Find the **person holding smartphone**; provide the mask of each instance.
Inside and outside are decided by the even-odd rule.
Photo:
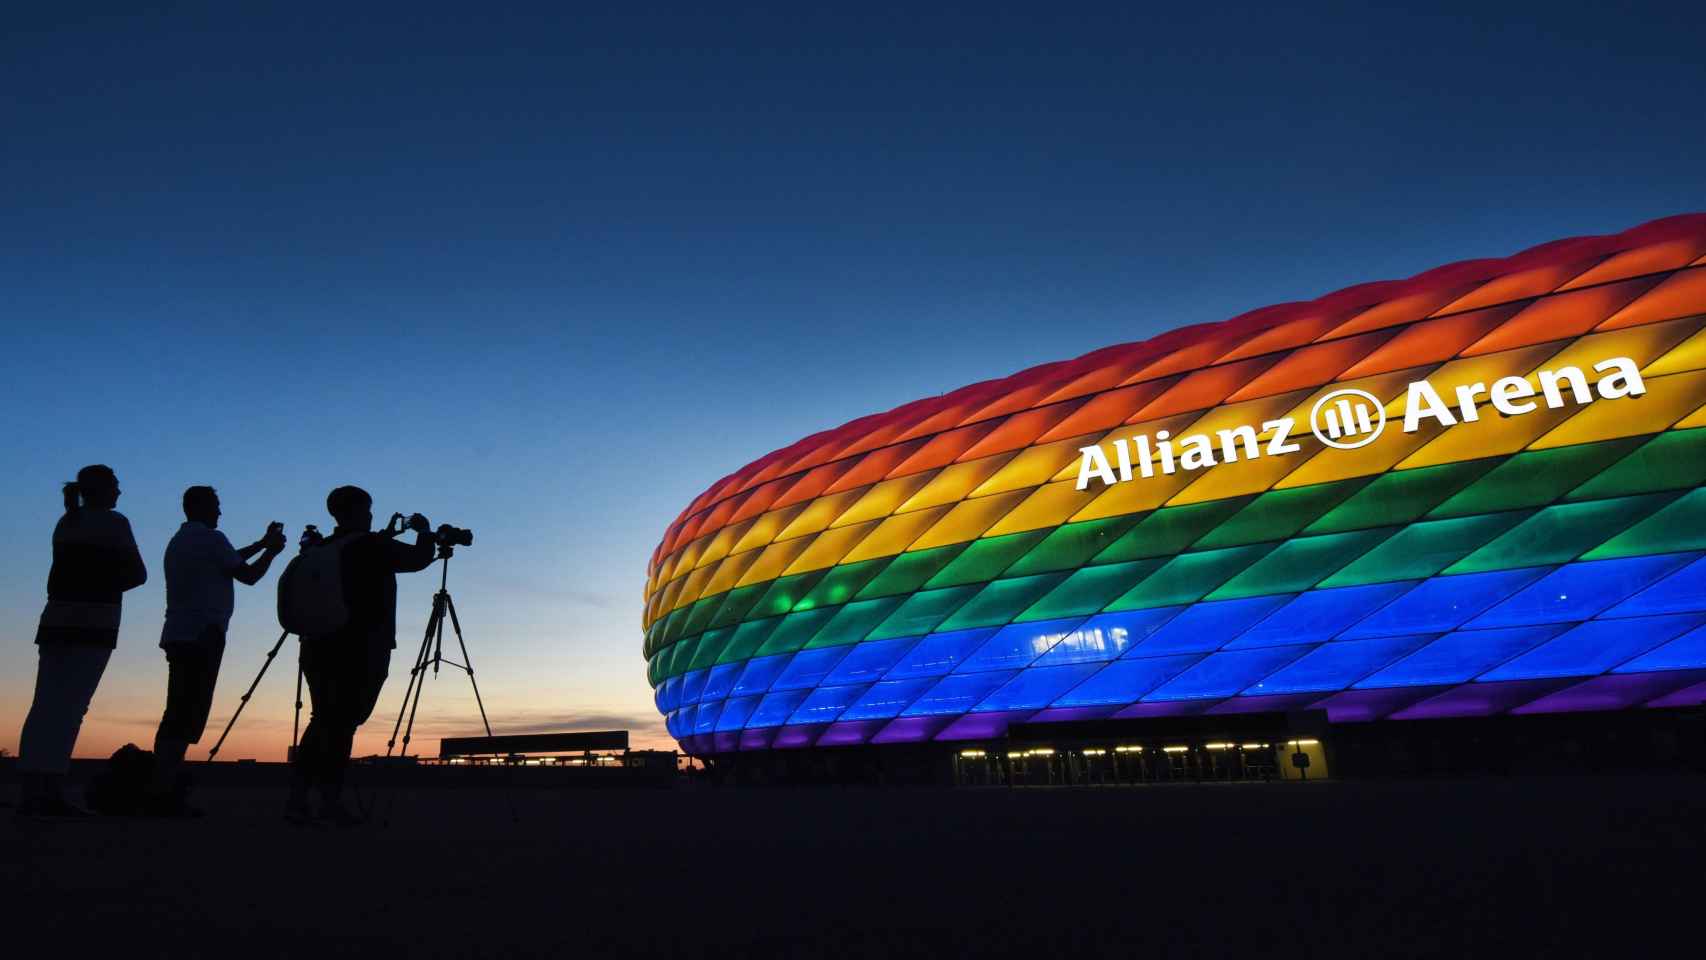
[[[154,741],[155,771],[145,810],[162,816],[192,816],[198,813],[187,804],[177,783],[187,748],[200,740],[208,719],[234,605],[234,581],[250,586],[260,581],[287,544],[282,523],[271,523],[262,539],[237,550],[218,528],[222,511],[217,491],[209,486],[191,486],[183,494],[182,505],[186,519],[169,543],[164,556],[166,583],[166,615],[159,646],[165,651],[169,673],[166,706]]]

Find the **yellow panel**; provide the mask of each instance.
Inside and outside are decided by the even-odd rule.
[[[926,485],[897,508],[895,512],[900,513],[961,500],[973,489],[987,480],[1016,455],[1016,451],[989,456],[945,467]]]
[[[1692,370],[1706,368],[1706,330],[1702,330],[1686,340],[1650,364],[1641,371],[1644,377],[1657,377]]]
[[[929,528],[951,508],[940,506],[891,517],[881,521],[877,528],[842,559],[842,563],[852,564],[859,561],[898,554],[907,549],[923,532]]]
[[[737,554],[767,545],[775,540],[778,534],[810,505],[808,501],[765,513],[754,519],[754,524],[741,538],[732,549],[731,554]]]
[[[1155,509],[1190,483],[1195,477],[1191,474],[1176,473],[1171,475],[1160,475],[1150,478],[1139,478],[1105,487],[1093,482],[1089,491],[1097,494],[1089,504],[1069,518],[1070,523],[1128,514]]]
[[[1585,335],[1542,364],[1544,368],[1554,370],[1564,366],[1575,366],[1585,371],[1591,383],[1596,377],[1592,365],[1612,357],[1626,357],[1634,361],[1638,368],[1644,367],[1706,324],[1703,319],[1685,319]]]
[[[1566,406],[1563,410],[1580,410],[1573,417],[1532,444],[1532,449],[1542,449],[1661,431],[1671,426],[1699,405],[1706,392],[1706,370],[1688,372],[1644,380],[1647,391],[1643,396],[1608,400],[1601,399],[1582,407]]]
[[[724,559],[716,568],[702,595],[711,596],[733,588],[740,578],[761,554],[761,550],[751,550],[741,554],[736,554]]]
[[[919,550],[976,539],[998,520],[1024,501],[1031,493],[1027,490],[1019,490],[959,502],[911,545],[911,549]]]
[[[832,523],[831,527],[840,527],[889,516],[904,502],[927,485],[940,470],[929,470],[924,472],[882,481],[869,488],[865,495],[852,505]]]
[[[1683,419],[1674,425],[1673,429],[1686,429],[1706,426],[1706,405],[1703,405],[1693,413]]]
[[[1446,429],[1434,439],[1398,465],[1399,470],[1514,453],[1524,448],[1536,438],[1570,417],[1576,411],[1573,406],[1560,409],[1547,408],[1543,404],[1533,412],[1517,416],[1503,416],[1490,406],[1479,407],[1481,418],[1472,422],[1462,422]]]
[[[776,538],[777,543],[825,529],[850,506],[867,493],[871,487],[859,487],[841,493],[818,498],[809,502],[803,511],[782,529]]]
[[[736,582],[737,587],[776,579],[787,566],[810,545],[810,539],[797,537],[792,539],[775,543],[763,549],[758,558]]]
[[[783,571],[784,576],[820,569],[835,565],[865,537],[873,531],[881,521],[871,520],[863,523],[827,530],[812,538],[810,546]]]
[[[683,548],[677,556],[676,561],[670,571],[668,579],[676,579],[692,569],[698,557],[710,541],[709,537],[696,539]]]
[[[1444,429],[1431,421],[1412,434],[1403,433],[1401,420],[1389,418],[1386,429],[1379,438],[1364,446],[1352,450],[1326,449],[1311,458],[1274,485],[1277,490],[1340,480],[1383,472],[1436,436]],[[1320,445],[1312,436],[1305,446]]]
[[[684,578],[673,581],[665,587],[660,595],[657,607],[658,617],[674,609],[674,602],[685,582]]]
[[[675,599],[675,608],[686,606],[699,599],[712,576],[715,567],[699,567],[684,578],[684,585],[681,591]]]
[[[1022,451],[992,477],[971,492],[970,497],[980,497],[995,493],[1037,486],[1046,482],[1069,464],[1076,465],[1079,458],[1078,450],[1099,440],[1106,434],[1100,432],[1028,448]]]
[[[1192,411],[1154,420],[1118,427],[1099,438],[1094,445],[1100,447],[1108,458],[1111,466],[1117,464],[1117,457],[1114,441],[1139,435],[1158,436],[1160,431],[1165,430],[1176,436],[1191,432],[1192,425],[1213,413],[1212,409],[1205,411]],[[1072,460],[1048,478],[1048,482],[1057,482],[1070,479],[1076,482],[1082,455],[1076,452]],[[1137,451],[1128,444],[1128,456],[1137,457]],[[1133,469],[1138,470],[1138,463],[1134,458]],[[1085,442],[1080,448],[1093,445]]]
[[[704,568],[719,561],[731,553],[734,545],[759,519],[755,517],[731,526],[724,527],[717,532],[695,563],[695,569]]]
[[[1101,493],[1094,486],[1082,491],[1076,489],[1076,477],[1072,479],[1054,482],[1038,488],[991,527],[985,535],[992,536],[1057,526],[1093,501]]]
[[[1263,492],[1310,461],[1323,446],[1304,426],[1300,436],[1295,431],[1289,439],[1303,447],[1299,452],[1274,456],[1265,456],[1252,460],[1241,460],[1191,472],[1189,485],[1166,504],[1174,506]],[[1356,451],[1335,451],[1350,454]]]

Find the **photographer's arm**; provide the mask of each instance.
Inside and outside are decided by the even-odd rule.
[[[251,586],[259,582],[267,573],[272,561],[284,550],[287,544],[282,525],[276,522],[271,524],[262,539],[235,552],[239,561],[230,569],[232,577],[239,582]],[[245,563],[258,553],[260,558]]]
[[[423,515],[415,514],[409,518],[409,527],[416,532],[416,541],[411,545],[406,545],[394,540],[386,542],[393,570],[400,573],[415,572],[429,567],[436,558],[436,542],[429,522]]]

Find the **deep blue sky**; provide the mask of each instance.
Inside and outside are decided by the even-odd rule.
[[[614,723],[659,735],[638,653],[643,565],[665,525],[709,481],[799,436],[924,394],[1267,304],[1706,207],[1705,16],[1682,5],[1396,12],[1357,5],[1140,9],[1139,5],[849,5],[839,14],[780,4],[708,12],[708,6],[541,4],[528,11],[418,2],[404,5],[153,5],[150,13],[10,10],[0,41],[0,316],[0,418],[9,452],[0,479],[0,747],[16,749],[59,483],[91,460],[113,464],[155,581],[129,596],[121,650],[95,704],[82,753],[150,735],[163,690],[158,563],[185,484],[220,486],[233,540],[253,540],[267,519],[325,524],[324,492],[353,481],[375,492],[378,511],[417,510],[477,529],[452,581],[496,723],[511,729]],[[225,712],[272,639],[271,580],[241,597],[217,713]],[[272,756],[290,699],[281,678],[256,702],[251,755]],[[472,717],[462,686],[446,678],[428,695],[435,735]],[[405,582],[400,617],[408,660],[433,587],[424,575]],[[392,683],[378,713],[388,720],[402,683]]]

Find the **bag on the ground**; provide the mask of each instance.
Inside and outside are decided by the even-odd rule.
[[[137,813],[145,802],[154,773],[155,761],[153,752],[143,750],[132,743],[128,743],[112,754],[105,769],[92,778],[86,790],[86,798],[91,809],[105,815],[128,815]]]
[[[348,624],[349,614],[343,593],[341,566],[342,543],[328,541],[304,550],[287,565],[278,582],[278,619],[282,629],[299,636],[320,636],[334,633]]]

